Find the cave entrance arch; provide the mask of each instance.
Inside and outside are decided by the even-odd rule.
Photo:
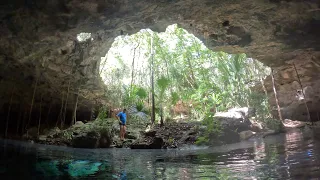
[[[254,59],[248,57],[244,54],[228,54],[220,51],[214,52],[206,47],[206,40],[202,41],[184,29],[180,28],[176,23],[167,27],[165,31],[161,33],[156,33],[149,29],[143,29],[135,34],[131,35],[121,35],[116,38],[109,51],[105,56],[101,58],[100,65],[99,74],[106,85],[107,94],[112,108],[117,108],[130,105],[142,106],[139,102],[135,102],[134,98],[140,98],[136,91],[143,89],[148,94],[152,85],[150,81],[152,77],[152,67],[154,67],[154,80],[157,96],[162,96],[156,98],[157,103],[165,103],[160,99],[164,97],[173,100],[175,94],[180,102],[175,99],[176,102],[169,107],[170,103],[166,102],[166,111],[174,111],[174,114],[187,114],[191,106],[195,106],[190,97],[195,95],[197,90],[204,88],[202,98],[210,98],[219,103],[217,98],[229,98],[229,96],[237,96],[236,102],[225,106],[227,109],[235,106],[249,106],[249,100],[245,100],[248,96],[244,97],[244,92],[240,94],[240,89],[235,86],[240,86],[248,91],[255,85],[259,84],[266,76],[270,74],[270,69]],[[223,91],[228,91],[232,88],[239,93],[230,93],[224,97],[220,97]],[[162,80],[164,84],[168,79],[168,86],[161,93],[161,85],[157,84]],[[142,99],[144,102],[143,106],[150,105],[150,96]],[[188,88],[192,89],[193,93],[187,94],[183,94]],[[212,86],[207,89],[201,86]],[[210,76],[207,79],[203,76]],[[266,101],[264,105],[268,106]],[[219,110],[225,110],[224,107]],[[210,107],[215,108],[219,109],[219,107]],[[224,85],[224,83],[231,86]],[[224,76],[223,78],[218,76]]]

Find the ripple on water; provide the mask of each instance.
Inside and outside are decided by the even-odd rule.
[[[101,179],[291,179],[315,179],[320,177],[320,143],[309,136],[304,136],[304,132],[292,132],[254,141],[238,143],[214,148],[196,148],[177,150],[132,150],[124,149],[92,150],[78,149],[30,144],[12,141],[4,142],[0,142],[1,152],[0,176],[4,179],[25,179],[36,177],[40,179],[53,178],[86,178],[90,179],[94,178]]]

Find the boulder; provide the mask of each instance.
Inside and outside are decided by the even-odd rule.
[[[243,107],[241,108],[233,108],[228,110],[228,112],[238,112],[242,114],[242,116],[245,116],[243,117],[248,118],[255,117],[256,113],[256,112],[255,108],[249,107]]]
[[[94,121],[92,121],[85,124],[83,122],[79,121],[77,122],[72,126],[65,130],[61,131],[57,128],[56,128],[52,130],[52,134],[48,135],[48,137],[52,137],[57,140],[76,148],[109,148],[112,143],[112,139],[114,135],[111,129],[112,129],[112,122],[116,120],[112,119],[97,119]]]
[[[268,136],[277,134],[280,133],[274,130],[268,130],[265,132],[263,132],[262,137],[264,138]]]
[[[37,127],[33,127],[28,129],[26,134],[23,135],[23,137],[30,138],[36,138],[38,135],[38,128]]]
[[[250,112],[255,110],[250,110],[250,108],[233,108],[226,112],[219,112],[215,114],[214,118],[218,121],[221,126],[222,131],[219,140],[225,143],[233,143],[238,142],[241,140],[239,134],[239,132],[251,130],[251,126],[252,124],[249,119],[254,113]]]
[[[243,131],[239,133],[240,139],[242,140],[246,140],[250,138],[255,135],[255,133],[249,130],[247,131]]]
[[[79,126],[83,126],[85,124],[81,121],[76,121],[76,123],[72,126],[76,126],[74,127]]]
[[[89,131],[91,132],[85,132],[80,134],[73,137],[72,142],[72,146],[76,148],[98,148],[99,146],[101,136],[98,132],[94,131]]]
[[[130,139],[139,139],[140,135],[140,133],[135,131],[127,131],[125,135],[125,138]]]
[[[259,123],[254,122],[254,123],[251,124],[250,127],[252,131],[257,132],[261,132],[263,129],[262,125]]]
[[[227,128],[233,130],[238,130],[239,132],[249,130],[250,128],[251,123],[247,117],[241,112],[232,110],[233,111],[224,112],[220,112],[216,113],[214,117],[220,124],[223,128]]]
[[[305,126],[307,124],[304,122],[300,121],[296,121],[288,119],[285,119],[283,122],[283,126],[287,129],[297,128],[301,128]]]
[[[154,137],[155,137],[155,136],[157,132],[155,130],[152,130],[145,132],[145,136]]]
[[[130,148],[133,149],[161,149],[164,145],[164,141],[162,137],[155,137],[150,139],[149,139],[145,141],[140,142],[136,142],[132,144],[131,144]]]
[[[38,138],[39,141],[47,141],[47,136],[45,135],[40,135]]]
[[[44,135],[45,135],[49,138],[53,138],[55,134],[59,134],[57,133],[61,132],[59,128],[58,127],[54,127],[54,128],[47,131]]]

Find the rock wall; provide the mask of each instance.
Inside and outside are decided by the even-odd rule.
[[[320,121],[320,66],[319,62],[320,58],[320,53],[316,56],[309,56],[308,54],[304,54],[292,61],[287,61],[286,65],[276,68],[274,73],[275,79],[275,83],[278,97],[283,119],[290,119],[304,121],[308,121],[308,115],[307,106],[310,114],[311,121]],[[265,81],[266,88],[269,94],[270,105],[272,106],[274,116],[278,118],[278,111],[277,113],[276,103],[272,87],[272,81],[270,76]],[[299,77],[301,82],[302,88],[301,87],[299,81]],[[296,66],[297,72],[295,71],[294,66]]]
[[[319,63],[320,17],[319,0],[236,0],[232,1],[218,0],[124,0],[5,0],[0,2],[0,91],[0,116],[4,125],[8,119],[10,132],[15,132],[17,124],[37,124],[40,118],[55,124],[62,106],[67,113],[66,121],[70,123],[76,100],[78,98],[78,119],[82,120],[90,118],[91,109],[101,104],[107,104],[108,100],[104,95],[104,86],[99,75],[99,66],[101,57],[105,56],[115,37],[125,34],[132,34],[144,28],[149,28],[155,31],[164,31],[167,26],[176,23],[198,37],[210,48],[216,51],[224,51],[230,53],[246,53],[250,56],[261,61],[267,65],[281,69],[290,68],[285,62],[293,60],[304,64],[306,60],[305,56],[311,57],[314,62]],[[82,32],[91,33],[91,39],[84,42],[77,41],[77,35]],[[313,84],[317,84],[315,72],[309,82]]]

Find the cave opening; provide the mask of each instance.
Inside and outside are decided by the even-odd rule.
[[[222,111],[235,107],[243,107],[256,106],[262,116],[267,116],[268,102],[266,94],[263,90],[261,83],[270,73],[270,68],[258,61],[248,57],[244,54],[229,54],[224,52],[211,50],[206,47],[206,40],[201,41],[191,33],[175,24],[167,27],[165,31],[160,34],[149,29],[143,29],[132,35],[121,35],[116,38],[108,52],[105,56],[101,58],[99,74],[106,85],[106,93],[108,96],[110,107],[116,109],[123,107],[128,107],[133,112],[143,112],[150,116],[152,109],[152,94],[155,94],[155,101],[156,121],[160,122],[163,119],[170,119],[189,115],[198,120],[203,120],[204,117],[198,114],[205,114],[203,109],[210,109],[215,112]],[[252,90],[256,86],[260,86],[259,93]],[[229,27],[229,21],[223,23]]]

